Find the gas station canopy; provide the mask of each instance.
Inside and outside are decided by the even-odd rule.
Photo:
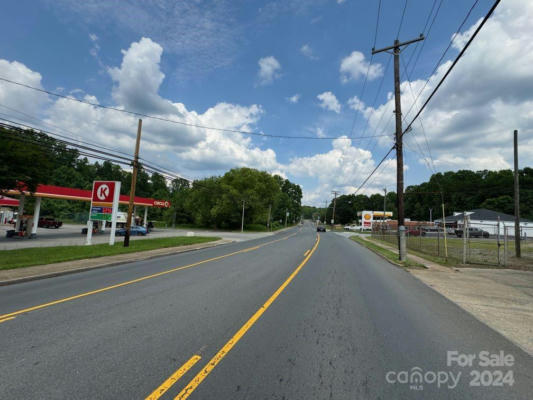
[[[0,196],[0,207],[18,207],[19,205],[19,200],[3,196]]]
[[[33,194],[28,191],[22,190],[11,190],[7,191],[7,194],[14,195],[24,195],[42,198],[48,198],[68,200],[91,201],[92,195],[91,190],[87,190],[50,185],[43,185],[41,184],[37,186],[36,190]],[[170,202],[165,200],[158,200],[150,198],[146,198],[135,196],[134,199],[134,205],[139,206],[163,208],[167,208],[170,207]],[[119,204],[129,204],[129,195],[120,195]],[[19,206],[19,201],[14,199],[4,198],[12,201],[16,201],[16,206]]]

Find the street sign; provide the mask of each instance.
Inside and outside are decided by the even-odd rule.
[[[104,225],[107,221],[111,222],[111,229],[109,241],[110,246],[114,244],[115,239],[116,223],[118,208],[120,193],[121,182],[117,181],[94,181],[91,199],[91,205],[88,224],[87,222],[87,244],[91,244],[93,221],[103,221]]]

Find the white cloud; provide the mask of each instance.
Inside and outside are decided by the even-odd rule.
[[[108,69],[109,74],[115,83],[112,94],[115,101],[128,109],[145,113],[171,113],[176,111],[171,102],[160,97],[158,93],[159,88],[166,75],[160,70],[160,61],[163,50],[161,46],[148,38],[141,38],[140,42],[133,42],[128,50],[122,50],[123,58],[121,66]]]
[[[304,44],[300,49],[301,54],[303,54],[303,55],[311,60],[318,60],[318,58],[315,54],[313,50],[310,46],[309,44]]]
[[[300,94],[296,94],[287,98],[287,101],[294,104],[298,103],[301,97],[301,95]]]
[[[46,94],[34,91],[6,82],[0,81],[0,103],[13,108],[30,113],[40,113],[41,109],[48,103],[48,98]],[[11,62],[0,59],[0,69],[2,76],[10,80],[18,82],[42,89],[41,78],[41,74],[31,70],[22,63],[15,61]],[[6,110],[0,107],[0,112],[6,112]]]
[[[259,67],[258,76],[260,85],[267,85],[272,83],[276,79],[280,77],[281,66],[279,62],[276,58],[272,56],[260,58],[258,62]]]
[[[281,170],[273,149],[257,147],[251,137],[245,134],[212,130],[144,118],[141,147],[142,157],[186,176],[202,176],[220,173],[237,166],[248,166],[270,171]],[[225,129],[246,131],[257,129],[256,125],[264,112],[260,105],[245,106],[220,102],[201,113],[189,109],[182,103],[175,103],[163,98],[158,94],[160,85],[164,78],[159,66],[162,51],[161,46],[149,39],[144,38],[134,43],[123,54],[123,60],[120,67],[110,68],[109,72],[116,84],[113,90],[113,98],[116,103],[115,107],[135,110],[191,125],[212,126]],[[118,112],[60,98],[53,102],[37,92],[0,82],[0,102],[17,109],[29,112],[28,103],[35,108],[33,114],[47,115],[42,123],[35,123],[36,127],[66,133],[76,139],[99,144],[131,154],[135,140],[138,118],[133,115]],[[20,63],[0,60],[0,66],[8,78],[41,88],[41,75]],[[78,90],[76,95],[92,103],[100,103],[96,97]]]
[[[364,54],[358,51],[353,51],[350,55],[342,59],[340,67],[341,80],[344,84],[352,80],[356,80],[363,76],[365,76],[368,70],[368,79],[371,80],[375,79],[383,75],[383,68],[381,64],[374,62],[371,66],[365,59]]]
[[[348,106],[353,110],[362,112],[365,110],[365,106],[364,102],[359,99],[358,96],[354,96],[348,100]]]
[[[341,4],[345,2],[347,0],[337,0],[337,4]]]
[[[370,152],[352,145],[352,141],[344,136],[332,141],[331,148],[328,152],[305,157],[294,157],[285,168],[292,175],[301,178],[314,178],[318,184],[310,190],[304,190],[304,203],[318,205],[324,200],[329,198],[331,190],[337,189],[346,194],[353,193],[362,182],[365,177],[375,168],[375,163]],[[380,169],[362,193],[367,193],[376,191],[384,185],[392,185],[395,181],[395,164],[392,159],[385,161],[385,167]]]
[[[338,113],[340,113],[341,109],[341,105],[334,94],[330,91],[326,91],[316,96],[321,101],[320,106],[321,108],[332,111]]]
[[[89,37],[92,42],[96,42],[98,40],[98,36],[96,34],[92,33],[91,34],[90,32]]]
[[[326,137],[326,135],[323,129],[324,128],[318,127],[315,128],[315,133],[317,137],[322,138]]]

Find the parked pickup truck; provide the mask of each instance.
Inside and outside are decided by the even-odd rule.
[[[38,227],[47,228],[52,228],[57,229],[62,226],[62,221],[57,220],[53,218],[40,218],[38,222]]]
[[[468,228],[468,233],[469,237],[473,238],[474,237],[481,238],[481,237],[485,238],[489,238],[490,234],[486,231],[479,229],[480,228],[470,227],[472,228]],[[463,228],[459,228],[454,231],[457,237],[461,238],[463,235]]]

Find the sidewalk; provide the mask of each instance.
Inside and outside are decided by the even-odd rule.
[[[410,259],[424,264],[428,269],[423,270],[417,269],[407,270],[414,276],[459,306],[490,327],[518,345],[533,356],[533,272],[508,269],[472,268],[453,268],[440,265],[414,255],[409,255]],[[397,249],[380,242],[371,241],[396,253]],[[361,235],[366,240],[370,239]]]
[[[156,257],[202,249],[226,244],[233,241],[224,239],[218,241],[189,245],[151,250],[117,255],[70,261],[57,263],[5,270],[0,270],[0,286],[63,275],[132,262],[144,260]]]

